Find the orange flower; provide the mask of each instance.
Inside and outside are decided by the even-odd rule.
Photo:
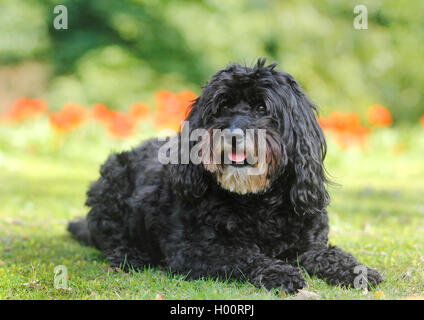
[[[378,105],[373,105],[367,109],[367,118],[368,122],[375,126],[380,127],[385,127],[391,124],[392,122],[392,117],[390,113],[384,106]]]
[[[319,117],[318,116],[317,121],[319,125],[323,131],[329,129],[329,124],[327,119],[323,117]]]
[[[338,131],[344,131],[355,130],[359,125],[360,127],[360,121],[358,116],[354,113],[348,113],[344,114],[338,111],[335,111],[330,113],[327,120],[327,125],[330,129]]]
[[[167,128],[172,129],[176,131],[180,131],[181,122],[186,118],[187,112],[193,101],[197,97],[190,91],[182,91],[177,94],[167,91],[157,91],[155,97],[155,109],[154,124],[159,128]]]
[[[135,126],[134,119],[129,115],[116,111],[112,111],[111,116],[107,123],[107,128],[110,134],[117,138],[125,138],[134,134],[134,130]]]
[[[52,112],[49,116],[50,125],[57,131],[62,133],[67,132],[79,126],[86,120],[87,116],[87,112],[86,108],[77,104],[73,103],[66,103],[59,112]]]
[[[31,99],[24,97],[23,98],[19,98],[15,100],[12,104],[10,108],[2,117],[5,121],[17,122],[36,117],[46,112],[47,108],[46,104],[43,100],[39,99]]]
[[[197,98],[195,94],[192,92],[188,90],[184,90],[176,94],[177,98],[179,99],[182,106],[185,110],[186,111],[192,105],[193,101]]]
[[[335,135],[336,140],[342,149],[346,149],[350,146],[358,144],[364,148],[366,141],[366,137],[369,132],[368,128],[361,126],[359,118],[357,114],[353,113],[342,113],[338,111],[332,111],[327,118],[321,117],[317,119],[318,122],[322,129],[330,131]]]
[[[129,110],[129,114],[136,122],[141,121],[143,121],[147,119],[150,113],[151,108],[145,103],[143,102],[136,102],[131,105]]]
[[[347,131],[336,131],[335,133],[335,137],[340,147],[344,150],[351,146],[358,145],[362,147],[365,147],[366,143],[366,138],[369,132],[368,128],[362,126],[358,126]]]
[[[97,103],[93,105],[91,111],[92,117],[97,121],[104,123],[108,122],[112,115],[113,111],[109,110],[107,106],[101,103]]]
[[[424,115],[422,115],[420,119],[420,122],[423,129],[424,129]]]

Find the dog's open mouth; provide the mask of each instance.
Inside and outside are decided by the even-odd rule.
[[[250,165],[250,164],[246,162],[247,158],[246,152],[242,151],[243,152],[237,152],[234,150],[232,150],[227,153],[227,156],[230,161],[231,161],[230,165],[235,166],[246,166]]]

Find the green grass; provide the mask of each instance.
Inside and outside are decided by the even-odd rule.
[[[158,293],[169,299],[296,299],[293,297],[258,289],[247,283],[217,281],[208,279],[197,281],[185,281],[183,276],[170,274],[167,270],[148,269],[143,272],[122,273],[109,269],[98,250],[80,245],[65,231],[68,220],[85,215],[87,210],[84,206],[85,192],[90,181],[97,178],[99,166],[109,152],[126,148],[155,133],[146,125],[138,136],[124,142],[112,140],[96,126],[87,126],[63,138],[52,135],[43,120],[13,128],[0,126],[0,299],[154,299]],[[354,149],[343,152],[331,140],[326,166],[333,179],[342,186],[330,189],[332,201],[329,211],[331,228],[329,241],[354,254],[362,262],[380,271],[387,279],[374,291],[366,292],[330,286],[321,280],[307,277],[307,290],[318,294],[321,299],[392,299],[424,295],[424,131],[418,128],[397,130],[385,129],[373,134],[365,151]],[[54,267],[65,264],[69,275],[69,290],[54,288]]]

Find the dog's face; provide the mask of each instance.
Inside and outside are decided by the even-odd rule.
[[[285,145],[282,138],[283,130],[283,115],[278,106],[283,103],[279,98],[279,93],[271,83],[275,80],[269,69],[254,69],[233,65],[228,68],[215,74],[205,87],[199,100],[199,111],[202,111],[202,125],[209,133],[210,140],[207,141],[210,151],[202,162],[205,169],[213,174],[221,187],[232,192],[241,194],[256,193],[266,190],[269,186],[272,180],[287,163],[287,157],[285,153]]]
[[[310,103],[292,76],[276,69],[274,64],[265,67],[265,60],[261,59],[253,68],[233,64],[213,75],[209,82],[204,86],[201,95],[196,99],[186,120],[190,126],[190,131],[197,129],[205,129],[209,134],[206,142],[210,152],[202,154],[202,164],[195,166],[198,174],[190,173],[191,182],[195,176],[198,181],[205,174],[202,170],[211,173],[222,188],[239,194],[260,193],[267,192],[274,182],[280,179],[286,179],[286,183],[292,184],[290,193],[294,206],[305,212],[305,207],[316,202],[321,207],[325,206],[328,196],[323,185],[325,180],[322,162],[325,152],[325,140],[315,118],[316,107]]]

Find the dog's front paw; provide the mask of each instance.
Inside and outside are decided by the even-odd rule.
[[[378,284],[383,281],[383,277],[381,276],[377,270],[370,268],[367,267],[367,271],[366,280],[367,278],[368,287],[374,287]]]
[[[283,290],[288,293],[292,293],[297,292],[298,289],[302,289],[305,285],[305,282],[301,274],[298,269],[292,266],[288,265],[283,265],[275,264],[264,269],[261,274],[256,277],[255,282],[258,286],[263,287],[268,290],[274,289],[274,288]]]
[[[364,288],[371,289],[384,280],[377,270],[367,267],[363,265],[358,265],[354,267],[353,271],[348,278],[351,278],[347,281],[347,279],[339,281],[346,287],[352,287],[357,289]]]

